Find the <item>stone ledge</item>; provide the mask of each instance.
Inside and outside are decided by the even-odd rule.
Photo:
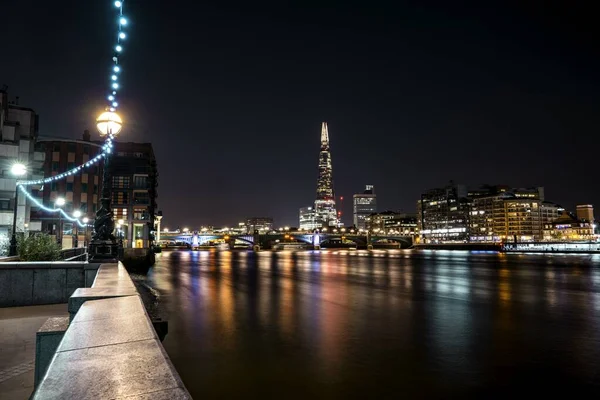
[[[97,269],[100,264],[96,263],[89,264],[83,261],[42,261],[20,262],[14,262],[4,262],[0,263],[0,269],[56,269],[54,268],[69,269],[73,268],[82,269]]]
[[[35,393],[32,399],[108,399],[146,396],[147,399],[164,398],[166,390],[178,391],[181,399],[191,399],[173,366],[156,338],[134,342],[57,352],[44,378]]]
[[[78,288],[69,301],[72,321],[32,399],[63,398],[72,399],[192,399],[189,394],[159,340],[134,285],[124,267],[120,264],[101,264],[92,288]]]

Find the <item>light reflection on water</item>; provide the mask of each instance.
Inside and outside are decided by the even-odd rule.
[[[600,356],[600,261],[597,257],[520,255],[439,251],[416,252],[403,250],[365,252],[332,250],[311,252],[163,252],[147,279],[162,293],[161,302],[168,312],[169,332],[163,344],[192,395],[228,398],[238,396],[300,398],[311,396],[320,398],[393,397],[438,397],[487,394],[489,390],[510,393],[528,388],[552,394],[557,388],[545,385],[594,385],[599,382]]]

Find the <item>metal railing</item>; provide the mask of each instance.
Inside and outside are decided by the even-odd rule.
[[[87,260],[87,248],[83,247],[79,247],[77,248],[65,249],[61,250],[61,258],[66,261],[83,261]]]

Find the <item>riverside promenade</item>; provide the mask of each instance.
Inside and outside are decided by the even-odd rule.
[[[76,288],[68,298],[68,304],[25,307],[10,307],[0,310],[0,316],[5,318],[0,326],[3,330],[1,346],[2,354],[0,384],[0,399],[110,399],[133,398],[156,399],[187,399],[191,398],[165,351],[149,317],[139,294],[128,273],[121,263],[99,265],[91,286]],[[6,281],[20,275],[24,266],[13,268],[4,267],[2,278]],[[43,268],[62,270],[62,266],[54,265]],[[36,315],[28,319],[27,313]],[[32,291],[36,291],[34,283]]]
[[[68,317],[67,303],[60,304],[33,306],[0,308],[0,399],[5,400],[21,400],[29,398],[34,388],[35,353],[36,343],[36,333],[49,317]]]

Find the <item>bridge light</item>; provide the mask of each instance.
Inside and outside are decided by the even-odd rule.
[[[225,235],[224,238],[224,240],[228,240],[231,238],[227,235]]]

